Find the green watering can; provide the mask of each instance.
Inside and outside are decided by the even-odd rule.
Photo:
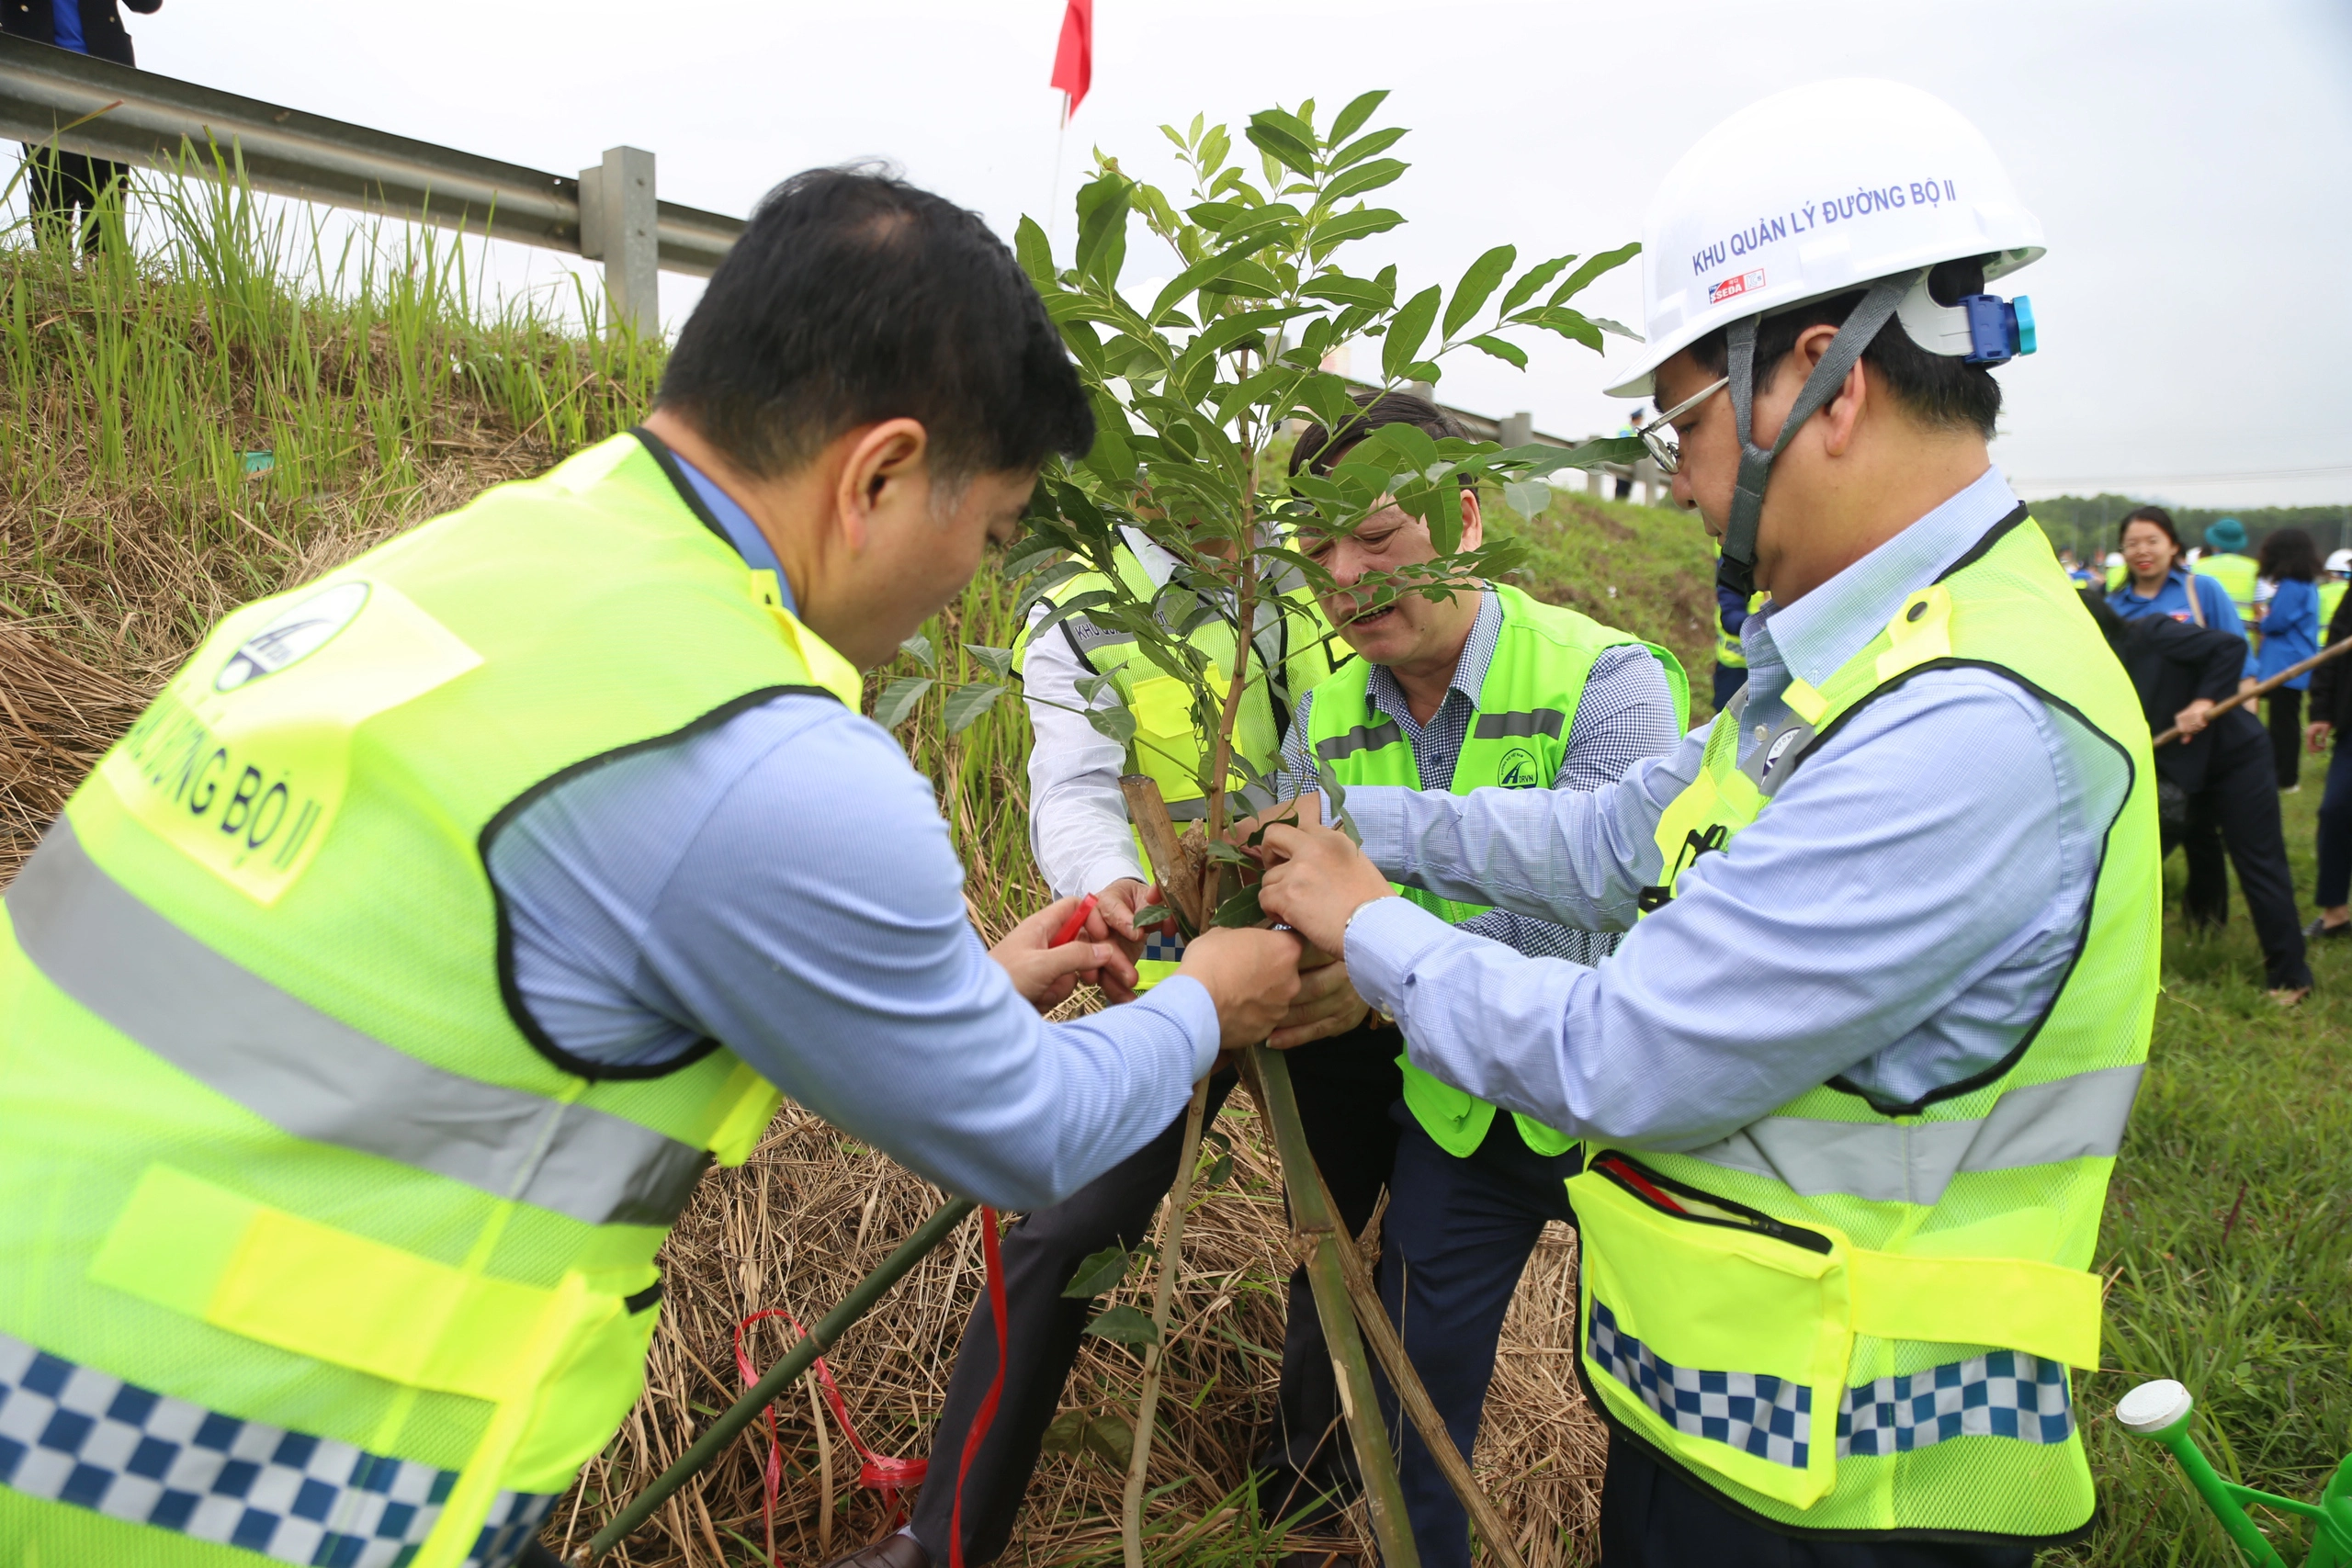
[[[2193,1398],[2181,1383],[2168,1379],[2143,1383],[2127,1393],[2115,1408],[2116,1418],[2129,1433],[2152,1440],[2167,1449],[2252,1568],[2290,1568],[2241,1506],[2251,1501],[2313,1521],[2313,1541],[2301,1568],[2352,1568],[2352,1456],[2346,1459],[2327,1484],[2317,1506],[2276,1495],[2227,1481],[2217,1474],[2188,1434]]]

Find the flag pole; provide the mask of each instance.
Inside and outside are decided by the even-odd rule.
[[[1071,110],[1070,96],[1064,90],[1064,107],[1059,117],[1047,208],[1048,216],[1046,229],[1049,246],[1058,220],[1058,181],[1064,157],[1068,126]]]

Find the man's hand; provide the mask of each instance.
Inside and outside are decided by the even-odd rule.
[[[1226,928],[1209,930],[1187,944],[1178,973],[1198,980],[1210,992],[1219,1016],[1222,1049],[1229,1051],[1265,1041],[1301,987],[1297,965],[1302,948],[1291,934],[1254,929]]]
[[[989,954],[1006,970],[1016,990],[1043,1014],[1061,1004],[1080,982],[1100,986],[1114,1001],[1133,1000],[1136,973],[1132,961],[1109,939],[1099,906],[1077,938],[1057,947],[1046,945],[1080,904],[1080,899],[1065,897],[1022,921]]]
[[[2331,721],[2314,720],[2306,726],[2306,742],[2308,750],[2315,755],[2324,752],[2327,748],[2334,727]]]
[[[2198,698],[2176,715],[2176,725],[2181,732],[2185,742],[2207,728],[2214,704],[2211,699]]]
[[[1300,990],[1266,1043],[1282,1051],[1316,1040],[1340,1035],[1359,1026],[1369,1012],[1369,1005],[1353,989],[1344,964],[1317,950],[1312,948],[1303,954]]]
[[[1144,934],[1135,924],[1135,916],[1148,904],[1152,902],[1150,886],[1136,878],[1121,878],[1111,883],[1098,892],[1098,911],[1104,921],[1110,939],[1122,946],[1130,961],[1140,956]]]
[[[1363,904],[1395,894],[1386,879],[1353,841],[1337,829],[1275,826],[1267,829],[1263,842],[1268,867],[1261,886],[1261,908],[1305,935],[1318,949],[1344,956],[1344,934],[1349,920]]]

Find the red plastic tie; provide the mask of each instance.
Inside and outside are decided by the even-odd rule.
[[[1600,1162],[1609,1169],[1630,1182],[1655,1202],[1671,1213],[1685,1215],[1688,1212],[1680,1204],[1648,1180],[1628,1162],[1612,1156]]]
[[[862,1440],[822,1356],[813,1362],[823,1398],[854,1450],[861,1456],[860,1484],[879,1492],[894,1529],[902,1521],[899,1493],[921,1484],[927,1472],[927,1461],[877,1455]],[[771,1443],[763,1478],[763,1517],[770,1568],[776,1566],[774,1514],[780,1495],[782,1451],[773,1403],[764,1412]],[[735,1362],[747,1389],[758,1382],[758,1375],[744,1347],[744,1331],[764,1318],[782,1317],[805,1340],[808,1331],[785,1309],[764,1309],[740,1319],[733,1335]]]

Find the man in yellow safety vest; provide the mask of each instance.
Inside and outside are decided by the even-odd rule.
[[[2157,980],[2160,881],[2149,735],[2132,691],[2035,524],[1987,457],[2001,392],[1989,369],[2032,347],[2031,307],[1986,285],[2042,254],[2042,236],[1981,133],[1942,102],[1894,83],[1843,80],[1792,89],[1744,109],[1700,140],[1666,180],[1645,225],[1646,346],[1618,394],[1656,396],[1653,452],[1724,544],[1725,579],[1773,597],[1745,626],[1748,684],[1708,728],[1596,793],[1348,791],[1362,849],[1338,831],[1270,828],[1263,907],[1347,962],[1356,989],[1398,1020],[1415,1066],[1584,1140],[1584,1170],[1566,1184],[1581,1233],[1580,1371],[1611,1433],[1600,1534],[1610,1568],[1771,1562],[1814,1568],[2025,1568],[2040,1547],[2078,1536],[2095,1511],[2071,1377],[2098,1364],[2101,1282],[2089,1269],[2106,1185],[2146,1055]],[[1391,890],[1390,883],[1628,935],[1596,966],[1527,957],[1457,931]]]

